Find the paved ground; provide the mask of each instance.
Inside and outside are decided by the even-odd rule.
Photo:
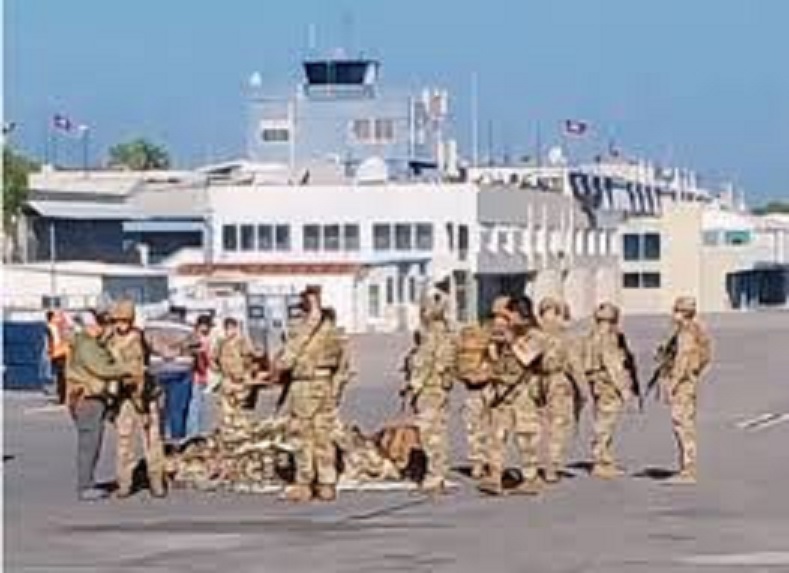
[[[745,427],[744,423],[765,414],[789,414],[789,313],[720,316],[710,321],[716,342],[716,364],[702,391],[700,422],[701,446],[701,484],[692,489],[677,489],[661,484],[658,478],[674,464],[673,444],[666,409],[652,402],[646,415],[628,414],[620,444],[621,458],[633,475],[612,483],[598,482],[576,468],[572,478],[538,498],[481,499],[464,481],[459,493],[434,503],[402,493],[345,494],[336,505],[288,506],[270,497],[177,492],[165,501],[152,501],[143,493],[129,501],[81,505],[73,497],[73,430],[63,412],[42,410],[39,396],[5,394],[5,563],[8,571],[165,572],[387,571],[594,572],[789,571],[789,419],[772,417]],[[396,364],[405,340],[373,336],[359,341],[361,377],[348,402],[348,412],[369,428],[395,412]],[[627,326],[644,364],[665,323],[638,319]],[[572,460],[583,461],[587,453],[588,418]],[[459,428],[454,427],[455,460],[463,461]],[[110,478],[112,455],[108,448],[102,475]]]

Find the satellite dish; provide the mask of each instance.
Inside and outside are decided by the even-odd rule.
[[[262,77],[260,73],[256,71],[256,72],[252,73],[249,79],[249,87],[256,89],[261,88],[263,83]]]
[[[548,153],[548,160],[550,164],[555,166],[562,165],[566,164],[566,161],[563,150],[560,146],[555,146],[550,149]]]
[[[388,167],[385,161],[381,157],[375,156],[363,161],[359,166],[356,172],[356,181],[360,184],[368,184],[385,183],[389,178]]]

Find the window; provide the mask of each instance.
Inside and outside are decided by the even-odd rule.
[[[738,230],[732,231],[726,231],[724,235],[726,245],[745,245],[750,243],[751,239],[750,232]]]
[[[261,132],[261,139],[267,143],[279,143],[288,142],[290,138],[290,131],[286,128],[264,128]]]
[[[360,230],[359,225],[353,224],[347,224],[343,226],[343,248],[347,251],[358,251],[360,248]]]
[[[372,131],[371,120],[367,119],[357,119],[352,122],[351,130],[356,140],[365,143],[372,141]]]
[[[411,303],[415,303],[417,300],[417,280],[415,276],[410,276],[408,282],[408,298]]]
[[[255,246],[255,230],[254,226],[249,224],[245,224],[240,226],[240,246],[242,251],[250,251],[254,250]]]
[[[327,225],[323,227],[323,246],[325,251],[340,251],[340,225]]]
[[[223,225],[222,230],[222,238],[223,250],[228,251],[238,251],[238,229],[236,225]]]
[[[385,224],[374,224],[373,229],[373,234],[374,250],[389,250],[392,248],[391,225]]]
[[[276,251],[288,251],[291,249],[290,226],[288,225],[276,225],[275,229]]]
[[[377,284],[371,284],[368,288],[368,312],[369,316],[375,318],[380,317],[381,313],[380,294],[380,286]]]
[[[388,306],[394,303],[394,280],[392,277],[388,277],[386,281],[386,302]]]
[[[274,247],[273,238],[273,229],[271,225],[257,225],[257,248],[261,251],[272,251]]]
[[[623,288],[628,289],[640,288],[640,277],[639,273],[623,273]]]
[[[716,246],[719,242],[719,235],[718,231],[705,231],[702,236],[703,240],[703,244],[707,246]]]
[[[656,233],[648,233],[643,235],[643,259],[653,261],[660,260],[661,252],[661,246],[660,235]]]
[[[469,229],[468,225],[459,225],[458,230],[458,248],[461,253],[467,252],[469,248]]]
[[[303,230],[303,249],[306,251],[320,251],[321,237],[320,236],[321,230],[319,225],[304,225]]]
[[[623,256],[625,261],[634,261],[640,259],[640,235],[632,234],[625,234],[623,237]]]
[[[418,250],[429,251],[433,250],[433,224],[421,223],[416,225],[416,247]]]
[[[408,224],[397,224],[395,227],[395,242],[397,250],[411,250],[413,246],[412,241],[412,226]]]
[[[661,277],[660,273],[651,272],[647,272],[642,274],[641,279],[641,284],[642,288],[652,289],[656,289],[661,287]]]
[[[450,251],[454,251],[455,247],[455,242],[454,227],[453,223],[447,223],[446,226],[447,239],[448,247]]]
[[[387,143],[394,140],[394,123],[392,119],[375,119],[375,131],[374,138],[377,143]]]

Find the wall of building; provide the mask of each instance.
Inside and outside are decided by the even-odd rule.
[[[111,263],[132,263],[138,261],[138,254],[130,243],[125,243],[122,227],[122,221],[96,220],[69,220],[35,217],[30,220],[29,248],[30,262],[50,260],[50,225],[54,225],[55,255],[58,261],[90,260]]]

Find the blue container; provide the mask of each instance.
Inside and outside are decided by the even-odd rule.
[[[9,389],[41,389],[48,381],[48,359],[46,353],[46,325],[42,322],[3,322],[3,364],[4,368],[3,387]]]

